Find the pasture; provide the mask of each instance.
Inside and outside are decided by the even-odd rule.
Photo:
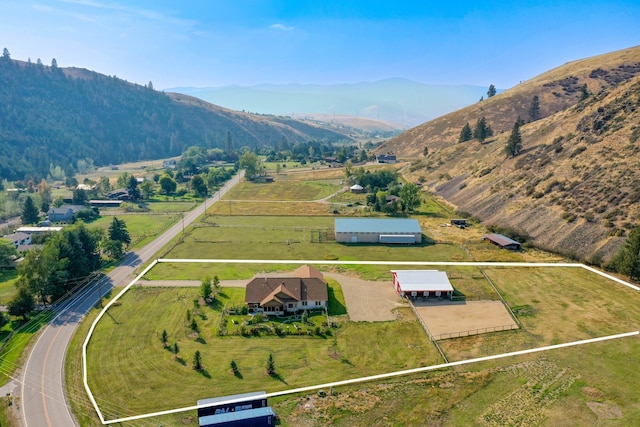
[[[340,322],[340,326],[329,335],[315,336],[264,336],[254,337],[232,336],[219,337],[215,333],[222,307],[243,301],[244,291],[237,288],[223,288],[215,305],[194,308],[193,300],[197,298],[198,290],[191,288],[161,288],[133,287],[98,325],[88,348],[89,382],[107,417],[130,415],[194,404],[194,396],[203,397],[237,393],[260,389],[272,391],[330,381],[437,363],[438,355],[409,309],[401,309],[400,320],[391,322],[367,323]],[[274,356],[278,373],[275,379],[265,374],[265,364],[270,352]],[[170,346],[177,342],[180,349],[178,355],[163,347],[160,338],[162,330],[167,330]],[[204,372],[196,372],[190,367],[195,350],[202,352]],[[187,309],[198,323],[200,332],[195,336],[186,317]],[[239,366],[240,377],[229,371],[231,359]]]
[[[337,282],[332,285],[333,302],[341,302],[340,327],[330,336],[247,337],[214,335],[222,306],[242,302],[243,290],[224,288],[216,305],[199,308],[196,317],[201,333],[196,337],[187,326],[186,310],[193,309],[198,288],[184,289],[135,287],[102,319],[89,348],[90,384],[105,415],[112,418],[195,404],[196,399],[256,390],[274,391],[438,363],[442,360],[409,308],[397,308],[397,320],[382,322],[351,322],[344,316],[345,294]],[[368,425],[561,425],[570,418],[574,425],[640,425],[636,386],[640,373],[635,367],[640,349],[640,339],[634,337],[487,362],[376,382],[337,387],[325,397],[315,392],[269,399],[284,426]],[[313,240],[333,230],[332,204],[349,203],[344,192],[325,203],[314,202],[339,186],[340,172],[332,170],[299,172],[287,178],[305,195],[281,202],[275,184],[246,184],[246,188],[209,207],[207,217],[186,232],[184,238],[170,249],[165,258],[380,260],[385,261],[558,261],[562,258],[535,250],[513,253],[479,242],[485,230],[477,224],[465,230],[443,226],[453,214],[449,207],[428,197],[416,215],[427,237],[438,243],[409,247],[395,247],[376,245],[341,245],[332,241],[317,243]],[[456,291],[470,300],[504,300],[522,325],[522,329],[442,340],[438,343],[450,362],[639,329],[638,293],[581,268],[519,268],[444,266]],[[246,279],[259,272],[290,270],[290,265],[240,264],[160,263],[147,274],[147,279],[194,280],[217,275],[222,279]],[[83,426],[97,425],[96,418],[81,391],[78,350],[89,326],[84,322],[71,348],[67,376],[75,411]],[[368,280],[389,280],[390,265],[324,265],[321,270]],[[124,427],[198,423],[190,412],[123,423]],[[163,346],[158,336],[167,329],[170,346],[176,341],[181,349],[177,357]],[[200,374],[190,368],[194,351],[202,352],[205,370]],[[274,378],[265,375],[265,361],[272,352],[279,376]],[[241,377],[234,376],[230,368],[231,359],[237,363]],[[323,173],[328,185],[308,184],[305,180],[320,181]],[[265,186],[258,200],[256,185]]]

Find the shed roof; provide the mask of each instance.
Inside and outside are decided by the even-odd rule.
[[[252,419],[260,417],[261,418],[275,415],[271,407],[262,407],[258,408],[245,410],[218,414],[201,417],[199,419],[199,425],[204,426],[224,425],[227,423],[231,423],[235,421],[240,421],[245,420],[248,422]]]
[[[483,236],[483,239],[486,239],[491,241],[501,246],[516,245],[520,246],[522,244],[501,234],[494,233]]]
[[[260,391],[258,392],[253,392],[231,395],[211,398],[201,399],[197,401],[197,406],[212,406],[221,404],[241,402],[258,399],[259,398],[266,398],[266,391]]]
[[[376,219],[346,218],[335,218],[335,231],[338,233],[399,233],[421,233],[422,231],[417,219],[396,219],[398,218]]]
[[[435,270],[392,270],[392,273],[397,277],[401,290],[406,292],[417,291],[452,291],[454,290],[448,279],[446,272]]]

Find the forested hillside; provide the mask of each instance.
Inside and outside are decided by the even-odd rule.
[[[155,159],[180,155],[187,147],[197,145],[209,148],[230,148],[276,146],[285,140],[291,143],[308,141],[312,139],[335,142],[350,139],[340,133],[300,123],[295,128],[268,118],[224,109],[185,95],[168,94],[154,90],[151,84],[144,86],[132,84],[123,80],[76,68],[59,68],[53,61],[51,66],[35,63],[12,60],[6,48],[0,60],[0,178],[11,180],[46,178],[52,168],[60,167],[69,175],[77,168],[78,162],[99,166],[146,159]]]

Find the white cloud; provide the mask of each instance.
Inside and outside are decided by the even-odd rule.
[[[163,14],[152,10],[132,7],[116,2],[109,2],[90,0],[59,0],[64,3],[106,10],[123,13],[129,15],[146,19],[152,21],[158,21],[171,24],[192,26],[192,25],[196,24],[196,21],[177,18],[172,16]]]
[[[291,31],[295,29],[293,26],[285,26],[285,25],[280,23],[276,23],[271,25],[270,28],[282,31]]]

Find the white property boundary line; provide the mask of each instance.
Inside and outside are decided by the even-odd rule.
[[[111,306],[158,263],[223,263],[246,264],[303,264],[326,265],[394,265],[417,266],[466,266],[489,267],[579,267],[640,292],[640,287],[583,264],[577,263],[477,262],[430,262],[408,261],[369,261],[305,260],[244,260],[222,259],[156,259],[148,266],[105,306],[93,322],[84,341],[82,349],[83,384],[90,400],[103,425],[173,414],[198,409],[198,405],[111,420],[105,420],[89,387],[87,377],[87,347],[97,324]],[[640,331],[634,331],[625,333],[560,344],[460,361],[401,371],[293,389],[278,392],[268,393],[266,397],[272,397],[352,384],[441,369],[456,366],[563,348],[640,335]]]

